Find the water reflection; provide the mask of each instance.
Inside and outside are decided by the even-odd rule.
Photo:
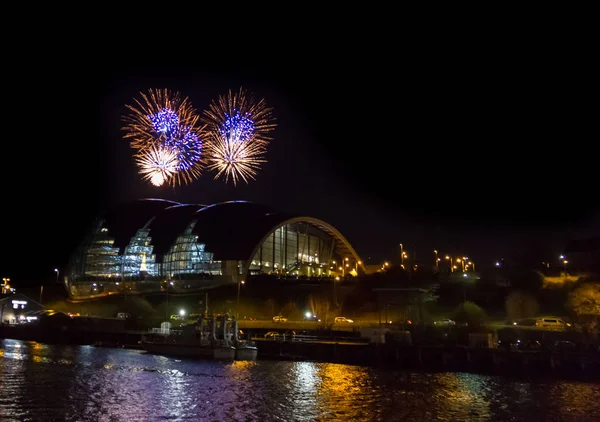
[[[0,341],[0,419],[4,421],[43,420],[89,421],[105,420],[110,421],[196,420],[223,421],[309,421],[342,420],[378,421],[479,420],[501,421],[562,420],[592,420],[600,418],[600,403],[594,399],[600,394],[600,386],[586,383],[529,381],[462,373],[445,373],[433,374],[390,371],[346,365],[305,362],[241,361],[232,363],[168,358],[133,350],[49,345],[11,340]]]

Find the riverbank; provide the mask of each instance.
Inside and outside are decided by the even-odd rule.
[[[528,351],[459,346],[425,345],[413,345],[398,343],[341,342],[331,341],[281,341],[257,340],[258,360],[271,360],[313,361],[431,372],[465,372],[523,377],[534,376],[547,376],[555,378],[590,380],[600,380],[600,352],[591,350],[586,352],[565,350],[560,351],[540,350]],[[60,327],[51,329],[32,326],[1,326],[0,331],[0,338],[9,338],[49,344],[63,344],[94,345],[102,347],[138,348],[142,332],[71,330]]]
[[[525,351],[488,348],[472,348],[461,346],[438,346],[383,344],[365,344],[258,341],[259,359],[296,360],[303,360],[411,370],[417,370],[439,372],[468,372],[495,375],[527,376],[542,375],[560,378],[591,380],[600,380],[600,352],[548,351]]]

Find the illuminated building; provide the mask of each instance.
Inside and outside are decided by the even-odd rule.
[[[316,277],[338,275],[338,264],[343,261],[364,272],[364,266],[349,242],[333,227],[326,222],[310,217],[286,215],[264,205],[243,201],[232,201],[209,205],[184,204],[158,199],[143,199],[123,204],[98,218],[72,256],[66,273],[65,282],[70,298],[82,299],[117,294],[131,294],[169,290],[181,293],[232,283],[236,284],[258,274],[273,274]]]
[[[36,312],[45,310],[44,306],[28,297],[20,293],[16,293],[0,298],[0,321],[4,324],[16,324],[28,322],[38,318],[31,316]]]

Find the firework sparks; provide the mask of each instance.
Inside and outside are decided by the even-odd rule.
[[[231,178],[235,186],[240,179],[248,183],[250,179],[255,179],[261,164],[265,162],[266,147],[271,139],[268,135],[276,126],[273,122],[271,114],[272,109],[267,107],[264,100],[257,100],[252,96],[247,94],[244,89],[240,88],[239,92],[234,94],[230,91],[213,102],[204,113],[203,120],[207,127],[210,134],[207,144],[208,155],[207,159],[208,163],[207,168],[216,172],[215,179],[224,176],[227,183]]]
[[[170,170],[170,176],[166,177],[161,172],[163,179],[156,175],[155,181],[168,181],[173,185],[191,182],[200,176],[204,165],[202,152],[204,131],[199,124],[199,118],[188,99],[182,97],[179,93],[166,90],[155,90],[151,89],[146,93],[141,93],[141,100],[135,99],[135,105],[126,105],[130,113],[122,119],[126,123],[123,128],[126,132],[124,138],[128,139],[131,147],[137,151],[137,156],[142,157],[155,155],[153,151],[160,151],[169,150],[175,157],[176,167]],[[147,178],[150,182],[154,184],[151,179]]]
[[[176,155],[172,150],[164,148],[151,148],[137,154],[135,158],[139,168],[139,172],[143,177],[146,180],[155,186],[160,186],[167,182],[177,174],[177,168],[179,164]]]
[[[220,96],[217,100],[212,102],[209,107],[204,113],[203,120],[207,125],[208,130],[212,132],[227,130],[229,124],[229,129],[236,129],[242,131],[250,132],[254,142],[263,143],[267,144],[271,139],[268,135],[277,125],[273,123],[272,112],[272,108],[268,108],[264,99],[257,99],[252,95],[247,93],[246,89],[240,88],[238,92],[234,93],[230,90],[227,95]],[[235,139],[235,134],[231,132],[232,138]]]
[[[230,178],[236,186],[239,179],[241,179],[248,183],[250,178],[255,180],[257,172],[260,168],[260,164],[267,161],[263,158],[266,151],[265,147],[261,143],[255,142],[232,142],[226,137],[219,134],[214,134],[209,145],[207,170],[216,171],[215,179],[224,176],[227,183]]]

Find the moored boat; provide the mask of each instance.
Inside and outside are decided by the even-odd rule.
[[[209,358],[231,360],[235,359],[235,353],[233,329],[237,330],[237,322],[225,315],[202,317],[195,323],[182,326],[178,329],[172,329],[171,322],[163,322],[160,328],[156,328],[143,335],[140,343],[143,349],[150,353],[186,357]]]
[[[258,353],[258,349],[256,346],[246,343],[238,343],[235,348],[235,360],[256,360]]]

